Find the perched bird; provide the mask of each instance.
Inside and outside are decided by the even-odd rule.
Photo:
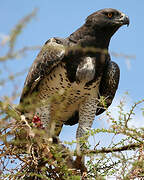
[[[123,25],[129,25],[129,18],[123,13],[115,9],[107,8],[108,9],[103,9],[96,12],[87,17],[85,23],[77,30],[68,37],[64,39],[62,38],[52,38],[47,41],[33,63],[30,69],[25,82],[20,101],[21,112],[31,121],[35,122],[38,127],[42,127],[51,138],[59,135],[64,124],[71,125],[78,123],[76,135],[77,141],[81,137],[83,137],[92,126],[95,115],[98,115],[105,111],[108,106],[110,106],[117,90],[119,81],[120,71],[118,66],[115,62],[111,61],[110,55],[108,51],[110,40],[114,33]],[[82,161],[81,154],[83,148],[83,144],[77,142],[77,159]],[[102,98],[105,102],[100,102]]]

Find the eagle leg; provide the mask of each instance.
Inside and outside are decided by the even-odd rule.
[[[88,133],[91,128],[93,121],[95,117],[96,110],[98,101],[97,100],[97,92],[95,95],[87,99],[83,102],[80,104],[79,111],[79,123],[76,135],[77,143],[76,151],[77,153],[76,163],[80,165],[77,166],[82,167],[84,167],[84,156],[82,154],[83,150],[84,152],[86,142],[88,138],[89,137],[87,133]]]
[[[45,131],[47,136],[50,137],[51,137],[50,126],[51,122],[50,124],[51,120],[50,111],[50,104],[43,102],[42,101],[40,107],[37,107],[35,112],[35,116],[33,117],[39,117],[41,124],[42,127]]]

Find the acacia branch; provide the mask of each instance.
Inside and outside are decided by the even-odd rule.
[[[131,59],[136,59],[136,56],[134,55],[130,55],[121,53],[117,53],[112,51],[111,53],[112,55],[113,56],[117,58]]]
[[[20,49],[17,51],[13,52],[9,52],[5,55],[0,57],[0,62],[2,62],[8,59],[12,59],[16,58],[25,54],[26,52],[31,51],[39,50],[41,47],[41,46],[36,45],[38,46],[26,46],[21,49]]]
[[[5,102],[0,101],[0,111],[7,114],[8,116],[13,118],[17,120],[20,120],[20,113],[17,111],[16,111],[14,107],[13,107],[9,104]]]
[[[120,152],[129,150],[133,150],[140,147],[142,144],[143,143],[134,143],[132,144],[126,145],[121,147],[113,148],[102,148],[98,150],[97,149],[95,150],[96,149],[92,150],[87,150],[82,153],[86,155],[91,154],[106,153]]]
[[[32,49],[32,50],[34,49],[30,47],[28,48],[24,48],[16,52],[14,52],[14,48],[15,48],[16,41],[18,37],[21,33],[25,26],[29,23],[32,18],[36,16],[37,10],[38,9],[34,9],[33,11],[22,19],[20,21],[12,30],[9,36],[10,36],[9,38],[8,45],[9,47],[7,48],[9,48],[7,52],[4,56],[0,56],[0,62],[2,62],[6,60],[16,58],[19,54],[20,53],[22,52],[20,51],[24,51]]]
[[[128,112],[128,116],[125,122],[125,127],[128,128],[128,121],[130,120],[135,108],[140,104],[144,102],[144,99],[141,100],[135,103],[134,104],[131,108],[129,114]]]

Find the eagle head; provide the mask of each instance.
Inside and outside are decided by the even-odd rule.
[[[110,8],[105,8],[107,9],[103,9],[96,12],[87,17],[85,25],[89,27],[90,28],[97,30],[100,30],[108,36],[108,34],[110,38],[122,25],[126,25],[128,26],[130,22],[129,17],[123,13],[118,10]]]
[[[130,21],[129,22],[129,17],[123,13],[118,10],[110,8],[105,8],[107,9],[103,9],[96,12],[87,17],[86,21],[86,25],[93,26],[99,28],[97,27],[101,28],[109,26],[109,27],[116,26],[114,27],[119,27],[123,25],[129,25]]]
[[[86,20],[86,21],[83,26],[82,26],[68,37],[68,39],[75,43],[79,43],[80,45],[84,47],[89,46],[105,48],[107,48],[109,44],[111,38],[116,31],[123,25],[129,25],[130,21],[128,16],[118,10],[110,8],[106,8],[95,12],[87,17]]]

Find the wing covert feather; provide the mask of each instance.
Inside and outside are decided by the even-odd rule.
[[[27,77],[25,81],[23,91],[20,100],[20,102],[22,102],[24,97],[25,97],[32,92],[38,83],[44,76],[49,74],[54,67],[62,60],[65,54],[65,48],[63,44],[57,43],[57,39],[53,38],[52,38],[48,40],[42,48],[32,65],[28,73]]]

